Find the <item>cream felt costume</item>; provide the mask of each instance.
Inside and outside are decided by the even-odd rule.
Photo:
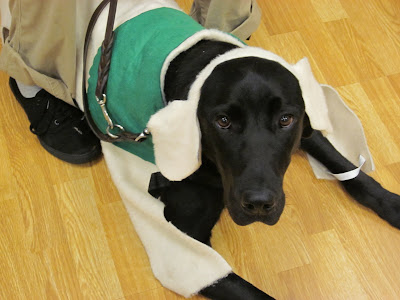
[[[232,272],[231,268],[223,258],[211,248],[195,240],[183,233],[170,223],[165,220],[163,213],[164,204],[147,193],[148,186],[151,174],[159,170],[155,165],[112,144],[102,142],[103,153],[111,175],[125,205],[137,232],[140,237],[148,255],[154,275],[167,288],[186,297],[197,294],[200,290]],[[119,1],[115,23],[115,28],[126,21],[149,10],[164,7],[179,9],[175,2],[171,1]],[[100,17],[94,29],[87,59],[87,69],[89,70],[104,36],[104,26],[107,16],[107,10]],[[80,64],[77,73],[77,87],[81,78],[80,73],[83,68]],[[77,102],[83,107],[80,95]],[[237,38],[229,37],[237,42]],[[222,37],[226,34],[219,33]]]
[[[164,204],[150,195],[147,191],[151,174],[159,171],[170,180],[181,180],[192,174],[201,164],[201,136],[196,113],[202,85],[217,65],[228,60],[244,57],[253,56],[276,61],[293,73],[299,81],[308,114],[313,128],[322,131],[332,141],[343,141],[340,137],[336,137],[334,130],[336,126],[330,116],[331,104],[339,98],[328,86],[321,87],[314,78],[307,60],[303,59],[293,66],[280,57],[270,52],[258,48],[248,47],[230,35],[214,30],[201,30],[188,37],[167,56],[160,71],[160,85],[154,88],[162,92],[165,73],[170,62],[180,53],[188,49],[202,39],[222,40],[234,44],[239,47],[214,59],[197,77],[191,88],[186,101],[174,101],[154,113],[147,124],[142,124],[150,129],[154,145],[155,164],[139,157],[115,145],[108,143],[102,143],[103,151],[110,173],[138,233],[147,252],[154,274],[164,286],[179,294],[188,297],[196,293],[232,272],[231,268],[223,258],[211,248],[191,238],[166,221],[163,214]],[[161,7],[179,9],[173,1],[119,1],[115,27],[136,16]],[[103,39],[107,13],[104,12],[95,27],[91,42],[87,63],[89,68]],[[365,150],[355,149],[356,156],[361,153]],[[82,78],[78,74],[77,83]],[[78,96],[78,103],[82,103]],[[129,123],[122,126],[129,127]],[[123,120],[129,120],[129,116]]]

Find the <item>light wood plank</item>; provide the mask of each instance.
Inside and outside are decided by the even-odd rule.
[[[123,293],[116,272],[115,266],[108,245],[106,237],[97,206],[92,191],[93,189],[88,179],[78,179],[55,186],[56,195],[56,199],[60,208],[61,219],[65,225],[65,231],[71,251],[73,256],[80,288],[84,297],[94,297],[100,299],[117,299],[123,296]]]
[[[348,17],[346,12],[343,8],[341,4],[340,0],[311,0],[311,2],[314,8],[318,14],[322,22],[334,21],[335,20],[345,19]]]

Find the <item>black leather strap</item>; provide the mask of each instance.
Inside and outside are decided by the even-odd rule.
[[[83,57],[83,67],[82,90],[82,96],[85,116],[90,127],[94,133],[100,140],[108,142],[119,142],[123,141],[138,142],[144,141],[138,137],[144,134],[138,133],[130,133],[125,131],[121,131],[116,138],[114,138],[102,132],[95,123],[90,113],[89,108],[88,99],[86,91],[86,64],[90,39],[95,25],[100,15],[105,7],[110,4],[109,12],[104,40],[102,44],[102,51],[98,73],[98,80],[96,88],[96,95],[100,100],[106,92],[108,77],[108,73],[110,68],[112,48],[114,36],[114,32],[113,30],[117,4],[117,0],[103,0],[93,14],[88,26],[85,38]]]

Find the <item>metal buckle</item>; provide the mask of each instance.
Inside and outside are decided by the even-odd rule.
[[[150,136],[150,130],[149,132],[148,128],[145,128],[139,135],[135,140],[135,142],[141,142],[147,138],[148,136],[149,134]]]
[[[110,117],[106,108],[106,106],[107,98],[105,94],[102,94],[103,98],[104,99],[100,99],[96,97],[96,99],[102,111],[104,117],[108,125],[106,129],[106,131],[107,135],[114,139],[116,139],[120,137],[120,135],[111,133],[110,130],[114,129],[114,127],[118,128],[121,132],[125,131],[124,127],[118,124],[114,124]]]
[[[121,135],[112,133],[111,134],[111,130],[116,129],[118,129],[120,133],[125,131],[124,127],[118,124],[114,124],[107,111],[106,106],[107,98],[105,94],[102,94],[103,99],[98,99],[100,98],[96,97],[96,100],[100,106],[104,117],[108,125],[106,129],[106,132],[108,136],[114,139],[117,139],[121,137]],[[150,131],[146,128],[133,140],[136,142],[141,142],[145,140],[150,134]]]
[[[112,127],[108,126],[107,125],[106,132],[110,137],[115,139],[120,138],[120,135],[118,134],[114,134],[109,131],[116,128],[117,128],[121,131],[119,132],[123,132],[126,130],[120,125],[117,124]]]

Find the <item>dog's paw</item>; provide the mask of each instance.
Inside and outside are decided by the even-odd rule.
[[[376,181],[364,173],[360,173],[358,177],[354,179],[342,182],[343,185],[347,191],[355,200],[376,212],[381,218],[385,220],[393,226],[400,229],[400,196],[389,191],[384,188]]]
[[[384,219],[390,223],[393,226],[399,229],[400,229],[400,196],[398,195],[385,190],[386,194],[382,198],[378,199],[378,202],[382,203],[382,212],[379,216]]]

